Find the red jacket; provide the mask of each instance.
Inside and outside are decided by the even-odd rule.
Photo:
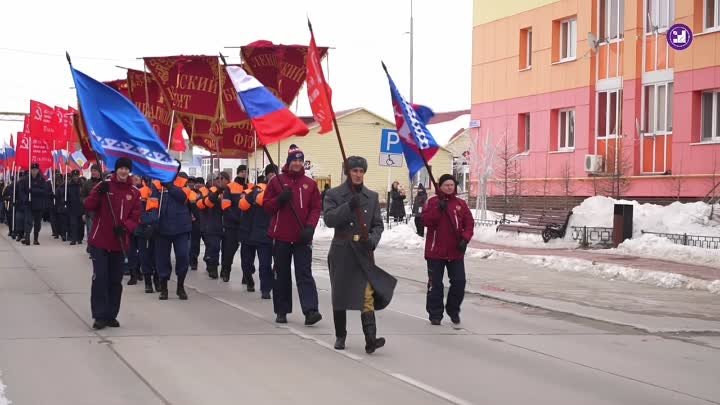
[[[316,182],[305,175],[304,169],[296,173],[288,171],[287,164],[282,170],[282,174],[274,177],[266,187],[263,206],[266,212],[272,217],[268,233],[271,238],[284,242],[295,243],[300,241],[300,231],[307,226],[315,228],[319,220],[321,209],[321,198]],[[278,203],[277,198],[286,186],[292,190],[292,198],[286,205],[281,208]],[[295,208],[301,223],[301,227],[291,209],[291,205]]]
[[[113,217],[108,204],[108,197],[97,192],[100,182],[92,190],[84,202],[85,209],[94,214],[92,228],[88,237],[88,242],[91,246],[109,251],[118,252],[122,251],[119,240],[113,232]],[[114,174],[110,179],[109,196],[112,204],[112,208],[118,225],[123,224],[127,231],[124,246],[127,251],[129,245],[129,239],[138,225],[141,211],[140,191],[132,185],[130,178],[125,182],[120,182]]]
[[[461,239],[469,242],[472,238],[474,230],[474,219],[465,201],[458,198],[454,195],[434,196],[428,200],[422,214],[422,222],[427,228],[425,251],[425,259],[456,261],[463,258],[464,254],[458,250],[457,245]],[[440,198],[448,200],[446,212],[441,211],[439,205]]]

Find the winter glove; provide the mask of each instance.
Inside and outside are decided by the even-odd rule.
[[[359,207],[360,203],[360,196],[358,193],[354,193],[352,197],[349,202],[349,206],[350,210],[354,210],[353,211]]]
[[[109,182],[107,181],[101,181],[97,187],[97,193],[102,194],[107,194],[109,191]]]
[[[282,206],[286,205],[291,199],[292,197],[292,192],[289,188],[285,188],[280,194],[278,198],[278,203]]]
[[[301,231],[300,238],[301,242],[304,244],[309,244],[313,239],[315,229],[313,227],[307,226]]]
[[[448,201],[446,200],[441,199],[439,202],[439,209],[442,211],[446,211],[448,203]]]
[[[126,233],[126,228],[122,225],[118,225],[113,227],[113,233],[114,233],[116,237],[123,237]]]
[[[460,242],[458,242],[457,249],[464,255],[467,249],[468,242],[464,240],[460,240]]]
[[[143,236],[145,240],[152,240],[156,230],[154,224],[150,225],[148,225],[144,226],[143,232]]]

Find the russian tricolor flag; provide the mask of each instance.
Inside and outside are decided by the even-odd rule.
[[[240,66],[226,66],[227,72],[237,93],[240,105],[250,118],[261,144],[266,145],[279,142],[283,139],[293,136],[303,136],[309,132],[308,126],[296,116],[276,97],[255,78],[249,75]]]

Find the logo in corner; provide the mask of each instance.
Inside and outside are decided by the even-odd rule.
[[[688,48],[691,44],[693,39],[693,34],[691,30],[687,25],[678,23],[671,26],[668,30],[666,35],[667,41],[670,47],[676,50],[684,50]]]

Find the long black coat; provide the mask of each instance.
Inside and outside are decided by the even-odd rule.
[[[400,218],[406,215],[404,203],[406,196],[402,195],[398,190],[394,189],[391,192],[390,216]]]
[[[345,237],[336,237],[340,234],[360,234],[360,226],[357,222],[355,212],[350,210],[349,202],[352,197],[352,192],[347,183],[343,184],[328,191],[325,196],[324,213],[325,224],[331,228],[335,228],[336,236],[332,240],[328,258],[331,286],[332,304],[334,310],[362,310],[366,285],[370,283],[375,291],[375,309],[379,310],[387,306],[392,298],[393,292],[397,281],[391,276],[375,265],[371,253],[364,249],[361,243]],[[368,228],[370,242],[374,248],[378,245],[384,228],[381,216],[378,194],[363,186],[360,196],[360,211]]]
[[[42,174],[39,174],[31,178],[29,186],[27,178],[24,179],[20,184],[20,190],[28,204],[29,208],[33,211],[44,211],[49,208],[52,191],[46,180]]]
[[[73,216],[79,216],[83,215],[84,211],[83,200],[81,196],[81,185],[78,180],[70,180],[67,186],[67,201],[68,215]],[[64,193],[64,190],[61,191]]]

